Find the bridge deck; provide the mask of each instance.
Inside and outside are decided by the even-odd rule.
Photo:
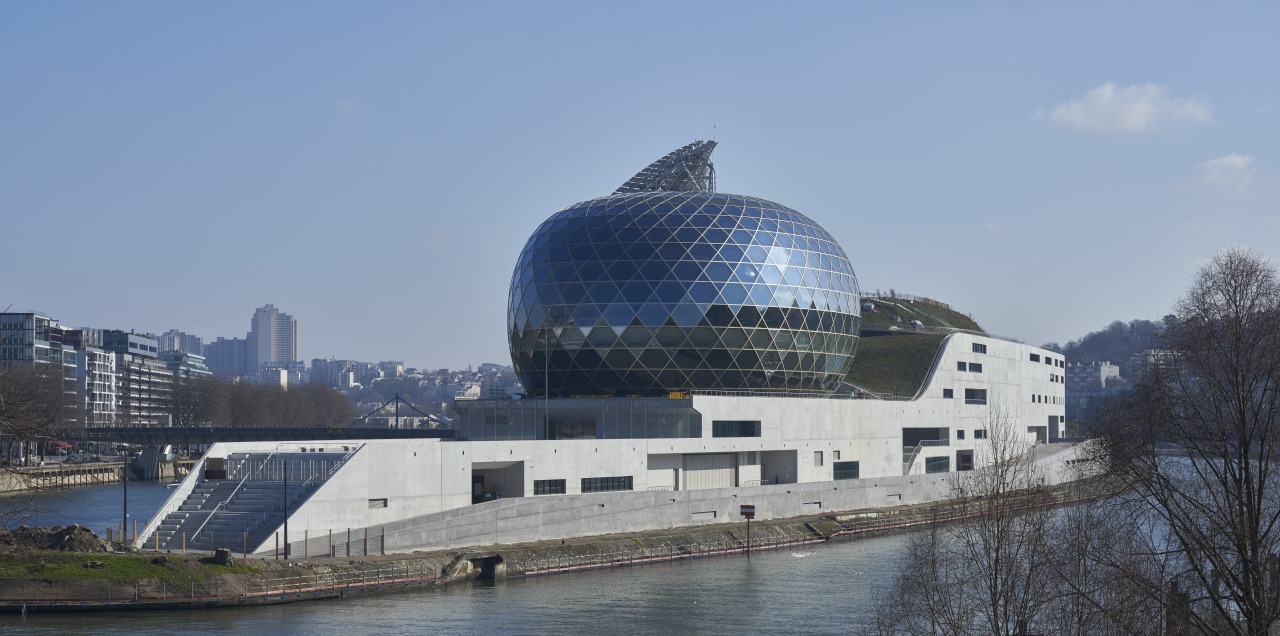
[[[88,427],[68,431],[66,438],[81,441],[117,442],[148,445],[165,444],[212,444],[218,442],[374,439],[411,439],[432,438],[451,439],[456,434],[453,429],[438,428],[430,429],[394,429],[363,427],[330,428],[326,427],[221,427],[199,426],[195,427]]]

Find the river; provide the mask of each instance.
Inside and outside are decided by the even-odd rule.
[[[539,577],[519,577],[486,583],[469,583],[347,599],[250,608],[141,613],[133,612],[60,615],[0,616],[0,632],[17,634],[92,632],[96,634],[118,634],[345,633],[358,629],[364,634],[441,632],[452,634],[636,634],[849,633],[871,618],[872,605],[893,581],[903,559],[907,536],[893,535],[827,545],[763,552],[751,557],[730,556]],[[100,533],[109,525],[120,525],[120,486],[75,488],[61,493],[65,499],[42,500],[43,507],[68,511],[57,517],[42,517],[40,524],[81,523]],[[141,525],[161,505],[167,493],[160,484],[130,485],[130,505]]]

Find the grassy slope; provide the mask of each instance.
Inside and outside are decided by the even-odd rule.
[[[230,567],[199,563],[196,558],[170,557],[168,567],[151,562],[156,555],[127,555],[96,553],[35,552],[24,554],[11,554],[0,556],[0,579],[80,580],[95,579],[106,579],[116,581],[134,581],[142,579],[164,580],[172,584],[203,581],[210,576],[225,574],[257,572],[256,568],[240,564]],[[85,562],[97,561],[104,565],[100,568],[85,568]]]
[[[925,326],[961,329],[982,332],[982,328],[970,317],[948,308],[928,303],[900,301],[895,303],[883,300],[873,300],[877,307],[877,311],[863,311],[861,328],[865,330],[887,330],[891,325],[909,330],[908,323],[912,320],[920,320]],[[902,322],[893,321],[894,315],[901,315]]]
[[[911,334],[860,338],[853,364],[847,376],[849,382],[878,394],[905,397],[913,396],[924,381],[939,347],[946,336],[941,334]]]

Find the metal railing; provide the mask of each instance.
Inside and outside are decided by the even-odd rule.
[[[806,392],[771,391],[744,389],[737,390],[721,389],[715,390],[700,389],[687,391],[688,395],[699,396],[740,397],[768,397],[791,398],[840,399],[859,399],[859,396],[849,393],[812,391]]]
[[[300,485],[296,494],[288,498],[289,509],[294,509],[293,504],[299,499],[303,498],[308,488],[317,478],[324,483],[357,452],[364,446],[361,444],[350,449],[323,475],[313,475]],[[279,503],[273,503],[245,528],[246,536],[256,530],[278,507]]]

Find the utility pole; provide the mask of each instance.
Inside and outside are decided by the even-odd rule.
[[[283,503],[284,519],[284,559],[288,561],[290,549],[288,524],[289,512],[289,500],[288,496],[289,476],[289,470],[287,458],[282,458],[284,469],[284,499]]]

